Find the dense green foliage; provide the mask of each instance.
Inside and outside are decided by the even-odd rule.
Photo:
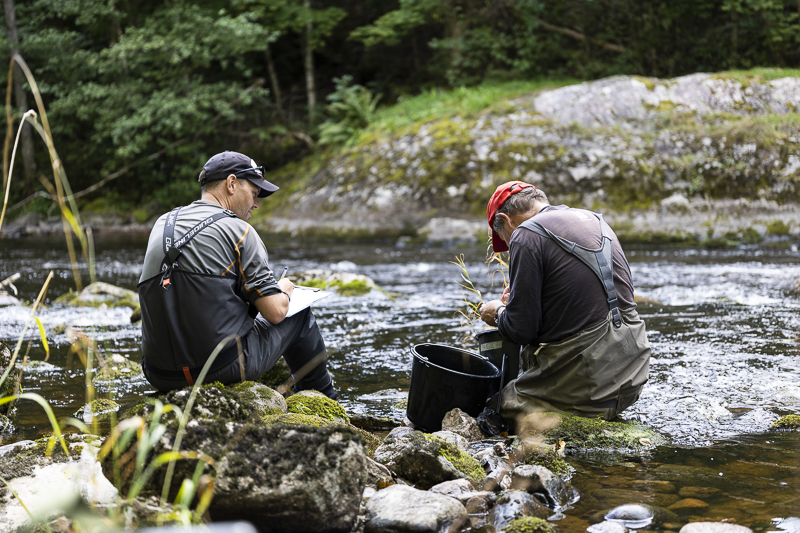
[[[56,143],[75,191],[80,191],[123,169],[131,168],[93,195],[112,199],[123,210],[154,200],[163,207],[196,198],[198,170],[209,156],[223,149],[240,149],[273,170],[322,146],[345,144],[362,130],[390,128],[415,118],[378,109],[423,92],[435,100],[439,90],[472,85],[522,87],[544,77],[589,79],[620,73],[666,77],[694,72],[765,66],[800,67],[800,6],[796,0],[412,0],[350,2],[342,0],[34,0],[16,1],[16,18],[20,51],[37,79],[50,115]],[[13,187],[12,203],[42,188],[36,179]],[[309,117],[308,74],[315,80],[316,113]],[[43,145],[37,139],[36,154],[39,169],[49,169]],[[501,91],[487,89],[480,105],[487,106]],[[46,209],[51,203],[40,198],[32,207]],[[8,57],[9,43],[4,38],[0,55]],[[313,52],[313,66],[305,62],[308,46]],[[434,110],[417,109],[411,114],[424,115]]]

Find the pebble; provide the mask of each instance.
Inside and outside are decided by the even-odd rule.
[[[746,527],[734,524],[719,522],[694,522],[685,525],[681,528],[680,533],[754,533],[751,529]]]
[[[709,504],[701,500],[693,498],[685,498],[669,506],[667,509],[673,511],[680,510],[695,509],[700,509],[709,507]]]

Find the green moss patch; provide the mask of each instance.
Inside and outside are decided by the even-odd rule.
[[[456,469],[463,473],[472,481],[476,484],[480,483],[486,478],[486,473],[477,460],[466,453],[456,446],[447,442],[440,438],[429,434],[421,433],[424,438],[438,445],[437,455],[441,456],[448,460]]]
[[[95,416],[118,411],[120,407],[118,403],[113,400],[104,398],[98,398],[93,401],[74,413],[75,418],[83,419],[86,412],[86,408],[89,407],[91,414]]]
[[[109,359],[104,366],[98,369],[92,380],[94,382],[107,382],[117,380],[123,378],[127,379],[136,377],[142,374],[142,369],[140,364],[129,360],[113,360]]]
[[[312,426],[316,427],[332,425],[335,424],[332,420],[316,416],[306,414],[290,413],[283,414],[279,414],[269,415],[262,417],[262,421],[268,426],[279,425],[304,426]]]
[[[558,454],[552,447],[546,446],[525,446],[524,451],[523,460],[524,464],[541,466],[546,468],[564,480],[569,480],[576,470],[571,466],[562,458]]]
[[[523,517],[511,521],[506,527],[502,529],[502,533],[553,533],[554,530],[550,523],[543,519],[534,517]]]
[[[800,415],[786,415],[773,423],[769,429],[774,430],[784,430],[788,429],[793,430],[800,430]]]
[[[11,421],[6,415],[0,414],[0,434],[8,434],[13,432],[14,427]]]
[[[599,418],[587,418],[571,415],[552,413],[546,413],[543,420],[538,424],[542,427],[553,427],[544,431],[531,430],[531,434],[544,436],[547,443],[554,444],[560,441],[564,441],[567,451],[574,452],[598,451],[603,452],[640,453],[654,448],[659,445],[666,444],[666,439],[650,428],[640,423],[632,421],[609,422]],[[549,420],[555,416],[559,420]]]
[[[324,396],[297,394],[287,398],[287,412],[292,413],[315,416],[327,419],[332,421],[346,424],[350,423],[349,417],[344,409],[339,403]]]

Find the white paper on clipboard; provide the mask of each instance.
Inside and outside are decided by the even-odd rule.
[[[331,292],[327,292],[317,288],[299,286],[295,286],[292,292],[288,311],[286,316],[290,317],[307,308],[314,304],[316,302],[332,294]]]

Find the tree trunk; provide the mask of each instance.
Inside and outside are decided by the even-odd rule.
[[[32,126],[25,124],[21,132],[20,144],[26,181],[25,189],[29,190],[32,186],[36,173],[36,166],[34,156],[34,149],[32,133]],[[4,0],[4,6],[10,52],[12,56],[19,51],[19,42],[15,16],[14,0]],[[28,110],[27,96],[24,90],[23,83],[24,75],[20,67],[15,64],[14,69],[13,81],[16,105],[22,113]]]
[[[282,99],[276,71],[270,50],[269,43],[266,44],[265,55],[272,90],[274,97],[277,110],[283,120],[285,121],[285,119],[281,103]]]
[[[304,62],[308,107],[308,114],[309,126],[313,126],[315,122],[316,92],[315,91],[312,39],[313,25],[310,18],[311,14],[311,4],[310,0],[304,0],[304,6],[307,11],[309,19],[306,25],[305,52]]]

